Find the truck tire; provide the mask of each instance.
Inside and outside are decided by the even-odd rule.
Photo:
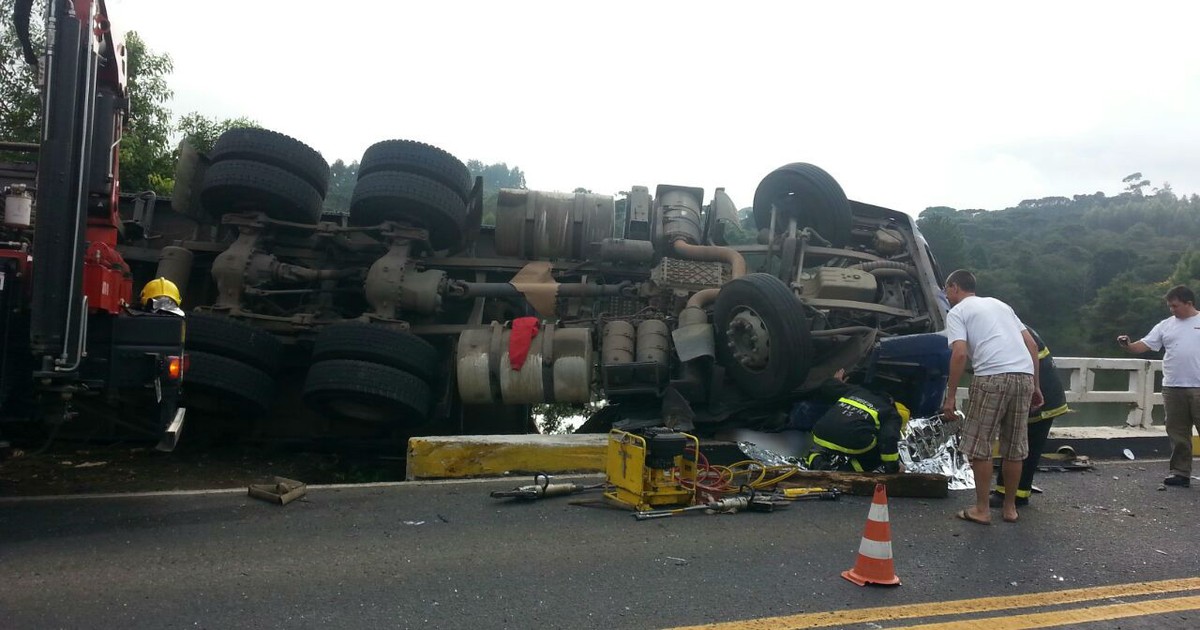
[[[313,186],[323,198],[327,192],[330,174],[330,166],[319,152],[300,141],[281,133],[259,128],[235,128],[225,132],[217,139],[208,155],[212,162],[231,160],[246,160],[259,162],[279,168],[300,177]]]
[[[280,168],[259,162],[247,160],[225,160],[211,165],[206,172],[200,193],[201,201],[206,210],[216,216],[230,212],[260,211],[277,220],[309,224],[315,224],[320,217],[322,206],[322,197],[314,187],[303,179]]]
[[[472,177],[468,168],[459,160],[448,152],[434,146],[410,140],[386,140],[372,145],[363,153],[357,176],[361,178],[372,173],[385,171],[409,173],[423,176],[438,182],[456,192],[465,203],[468,199],[472,188]]]
[[[804,382],[811,364],[812,347],[806,319],[801,302],[782,281],[769,274],[753,273],[731,281],[721,287],[713,310],[718,361],[743,392],[755,399],[769,399],[784,396]]]
[[[233,359],[250,365],[271,375],[278,373],[283,344],[275,335],[245,322],[226,316],[200,312],[189,314],[186,321],[185,347],[188,351],[195,350]]]
[[[756,226],[760,229],[770,229],[772,205],[782,205],[781,212],[776,222],[776,230],[786,229],[788,217],[796,218],[800,227],[811,227],[835,247],[844,247],[851,240],[852,216],[849,201],[842,188],[830,174],[815,165],[804,163],[792,163],[779,168],[767,175],[759,184],[754,195],[753,210]]]
[[[222,411],[232,411],[244,416],[260,415],[268,410],[273,402],[276,386],[273,378],[261,370],[236,360],[205,352],[191,351],[189,355],[189,365],[183,380],[183,393],[185,405],[190,405],[192,396],[201,397],[219,403]],[[204,404],[198,404],[202,408],[209,408]]]
[[[370,362],[351,360],[326,360],[311,364],[305,384],[303,398],[309,406],[328,416],[370,423],[392,423],[409,426],[423,422],[428,414],[432,397],[430,388],[424,381],[402,370]]]
[[[379,171],[359,178],[354,189],[350,207],[350,224],[361,226],[377,224],[388,220],[413,219],[428,230],[431,243],[435,249],[447,249],[456,246],[461,241],[467,206],[456,192],[442,184],[423,176],[406,173]]]
[[[431,384],[436,382],[441,361],[437,349],[425,340],[410,333],[370,324],[355,322],[332,324],[320,331],[315,341],[312,354],[312,362],[341,359],[366,361],[396,368],[414,375]]]

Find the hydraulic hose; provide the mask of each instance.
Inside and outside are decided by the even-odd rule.
[[[692,245],[680,238],[672,243],[672,250],[682,258],[690,260],[728,263],[731,267],[731,274],[733,279],[740,278],[746,274],[746,265],[745,260],[739,252],[728,247]]]
[[[886,270],[897,270],[906,274],[915,280],[919,280],[915,266],[905,263],[894,261],[871,261],[852,265],[848,268],[861,270],[873,273],[877,271]],[[889,275],[887,273],[878,275]]]
[[[30,65],[38,65],[38,58],[33,48],[30,33],[30,22],[33,0],[16,0],[13,12],[13,18],[15,31],[23,52],[25,61]]]

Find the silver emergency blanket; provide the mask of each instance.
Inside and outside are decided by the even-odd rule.
[[[912,418],[902,432],[899,453],[907,472],[932,473],[948,476],[948,487],[952,490],[971,489],[975,487],[973,473],[968,458],[958,450],[958,428],[963,418],[962,412],[956,411],[957,421],[947,423],[940,414],[925,418]]]
[[[748,441],[740,441],[738,444],[739,450],[749,458],[766,466],[793,466],[802,470],[806,470],[800,458],[783,455]]]

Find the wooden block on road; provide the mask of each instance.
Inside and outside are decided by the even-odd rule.
[[[876,483],[884,483],[888,497],[929,498],[944,498],[948,496],[948,479],[945,475],[922,473],[873,474],[864,473],[828,471],[799,471],[778,485],[783,488],[794,487],[810,487],[814,486],[835,488],[844,493],[859,496],[873,496]]]

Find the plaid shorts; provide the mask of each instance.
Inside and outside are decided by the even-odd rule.
[[[991,376],[975,376],[970,384],[964,422],[961,428],[959,448],[970,460],[990,459],[992,455],[992,444],[999,430],[1000,456],[1007,460],[1024,460],[1028,454],[1027,420],[1034,387],[1033,376],[1025,373],[1005,373]]]

